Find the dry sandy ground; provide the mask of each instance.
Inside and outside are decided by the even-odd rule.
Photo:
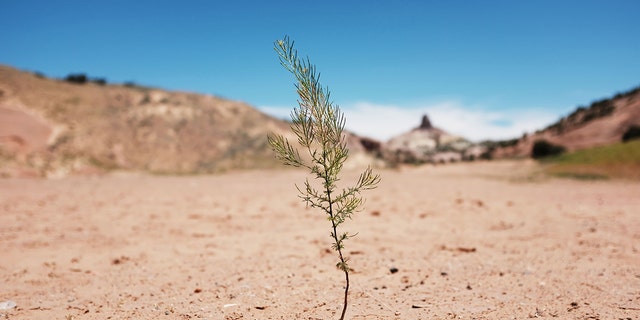
[[[103,177],[71,177],[58,180],[0,179],[0,302],[13,300],[18,307],[0,311],[0,319],[337,319],[343,292],[343,274],[335,268],[336,256],[329,249],[329,222],[319,212],[306,208],[296,197],[294,185],[306,175],[299,171],[262,171],[233,173],[217,176],[167,177],[117,174]],[[514,319],[537,318],[580,319],[640,319],[640,183],[620,181],[584,181],[529,178],[530,163],[498,162],[492,163],[383,170],[381,187],[367,194],[366,209],[346,224],[347,230],[360,234],[345,245],[354,270],[347,319]],[[343,181],[355,178],[352,172]]]

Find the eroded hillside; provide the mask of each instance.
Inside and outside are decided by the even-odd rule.
[[[634,126],[640,126],[640,87],[618,94],[614,97],[593,102],[589,107],[579,107],[572,113],[549,126],[532,134],[507,142],[503,142],[493,152],[493,157],[497,158],[514,157],[530,157],[533,145],[537,141],[544,140],[564,148],[568,151],[573,151],[612,144],[621,141],[624,134]]]
[[[0,65],[0,169],[4,175],[58,176],[71,173],[102,172],[117,169],[177,174],[210,173],[234,169],[265,168],[277,165],[267,145],[266,134],[271,131],[280,132],[288,130],[288,124],[264,114],[246,104],[212,96],[162,90],[137,86],[108,85],[92,82],[81,84],[51,79]]]

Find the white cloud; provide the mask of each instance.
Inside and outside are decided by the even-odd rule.
[[[292,109],[288,107],[268,106],[259,106],[258,109],[267,114],[277,118],[280,119],[289,120]]]
[[[346,125],[347,129],[361,135],[370,137],[385,141],[392,137],[417,127],[420,123],[422,115],[427,114],[433,125],[450,133],[462,136],[473,141],[480,141],[486,139],[509,139],[519,137],[526,132],[531,132],[540,129],[557,120],[560,116],[541,109],[536,110],[532,109],[512,111],[492,111],[482,107],[474,106],[466,106],[454,101],[445,101],[437,103],[428,103],[417,106],[384,105],[366,102],[360,102],[349,105],[342,105],[341,108],[345,114],[347,121]],[[291,109],[275,107],[259,107],[263,111],[279,118],[288,119]]]

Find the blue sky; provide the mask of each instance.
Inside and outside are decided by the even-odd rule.
[[[296,102],[293,79],[279,64],[273,48],[274,41],[288,35],[295,41],[300,54],[309,57],[321,73],[321,82],[330,89],[334,100],[347,114],[347,127],[355,132],[384,140],[418,125],[422,114],[427,112],[436,126],[474,140],[516,137],[549,124],[577,107],[640,85],[640,0],[580,1],[374,1],[64,1],[4,0],[0,5],[0,63],[58,78],[78,71],[116,83],[128,81],[169,89],[213,94],[246,102],[276,116],[286,117]]]

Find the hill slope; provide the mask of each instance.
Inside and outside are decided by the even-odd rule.
[[[212,173],[233,169],[266,168],[280,165],[274,158],[265,138],[268,132],[276,132],[287,135],[289,131],[289,124],[262,113],[247,104],[207,95],[168,91],[136,86],[108,85],[92,82],[81,84],[51,79],[0,65],[0,175],[62,176],[71,173],[102,172],[112,170],[128,170],[177,174]],[[349,136],[350,147],[356,154],[364,150],[357,137]]]
[[[545,140],[554,144],[563,146],[569,151],[573,151],[620,142],[624,133],[632,126],[640,126],[640,87],[639,87],[610,98],[594,102],[588,107],[579,107],[576,111],[544,129],[527,136],[514,140],[509,143],[501,142],[502,146],[495,149],[492,154],[494,158],[517,157],[526,157],[530,156],[533,144],[538,140]]]

